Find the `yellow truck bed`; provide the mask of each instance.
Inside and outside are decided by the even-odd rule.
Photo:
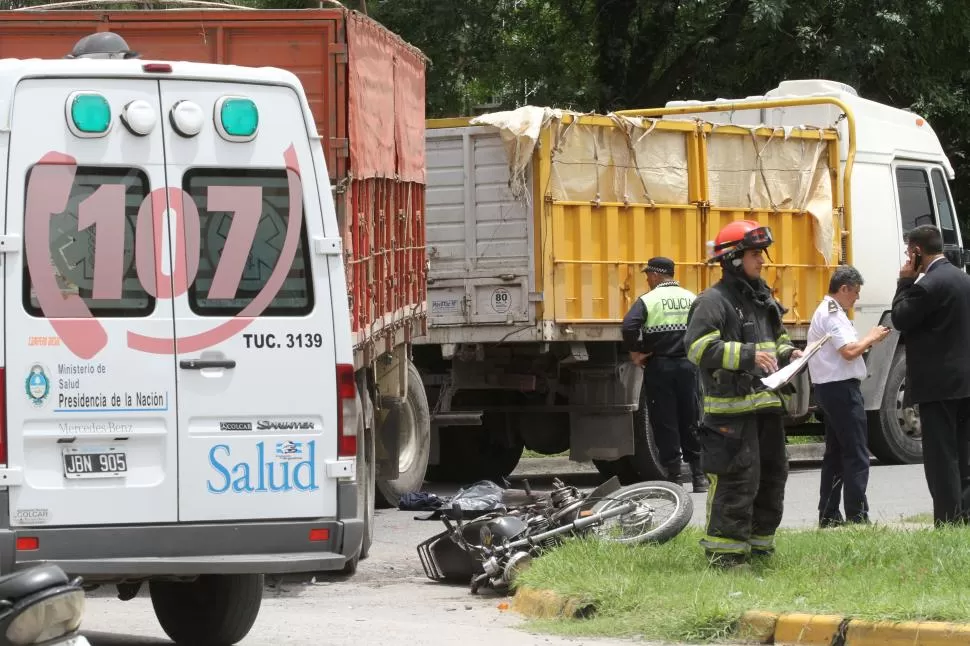
[[[564,114],[541,108],[528,108],[483,116],[476,126],[467,118],[428,121],[428,239],[432,281],[429,287],[431,341],[449,342],[459,327],[478,326],[482,341],[504,331],[516,340],[618,340],[620,322],[634,300],[648,289],[641,270],[651,256],[666,255],[677,263],[677,280],[697,293],[719,279],[720,267],[706,263],[707,243],[731,220],[753,219],[772,227],[775,239],[764,276],[788,311],[786,320],[796,338],[803,335],[812,313],[826,291],[831,268],[848,254],[837,132],[833,129],[745,128],[684,119]],[[463,187],[437,185],[435,139],[447,133],[466,142],[464,157],[453,156],[451,164],[464,164]],[[491,235],[508,236],[506,244],[483,249],[480,244],[466,244],[464,259],[452,238],[483,224],[483,219],[496,222]],[[529,240],[532,259],[502,274],[503,253],[508,253],[520,233]],[[463,312],[435,313],[435,287],[465,299]],[[495,157],[481,157],[491,136],[491,149],[504,152],[506,186],[496,187]],[[503,320],[494,300],[512,300]],[[489,266],[483,257],[491,252],[498,260]],[[520,228],[511,228],[515,212],[521,220]],[[460,282],[475,284],[463,291]],[[461,201],[461,218],[455,210]]]

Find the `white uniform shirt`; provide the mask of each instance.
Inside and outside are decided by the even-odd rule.
[[[826,295],[814,313],[807,336],[807,343],[811,344],[827,334],[831,335],[829,341],[824,345],[809,359],[808,366],[812,382],[817,384],[844,380],[853,378],[863,380],[867,377],[867,370],[864,359],[860,356],[850,361],[841,356],[839,349],[858,340],[856,330],[843,309],[831,296]]]

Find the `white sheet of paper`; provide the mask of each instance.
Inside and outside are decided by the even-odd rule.
[[[827,334],[809,346],[803,351],[803,355],[791,362],[783,368],[761,379],[762,383],[771,390],[776,390],[791,381],[800,371],[806,367],[809,359],[830,339],[830,335]]]

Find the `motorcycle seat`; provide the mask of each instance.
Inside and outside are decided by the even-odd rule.
[[[45,589],[68,584],[70,580],[64,571],[56,565],[41,565],[0,577],[0,599],[15,601]]]

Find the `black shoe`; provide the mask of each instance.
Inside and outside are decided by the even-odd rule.
[[[844,519],[840,516],[838,517],[821,517],[819,523],[819,527],[823,529],[828,528],[835,528],[843,526],[846,524]]]
[[[693,492],[698,493],[708,492],[709,488],[709,480],[700,467],[699,463],[693,461],[690,465],[692,480]]]
[[[693,492],[699,493],[709,492],[709,481],[706,475],[702,473],[695,473],[692,477],[692,482]]]
[[[685,484],[685,478],[682,469],[681,463],[679,460],[675,463],[669,464],[665,468],[667,475],[667,481],[680,485]]]

